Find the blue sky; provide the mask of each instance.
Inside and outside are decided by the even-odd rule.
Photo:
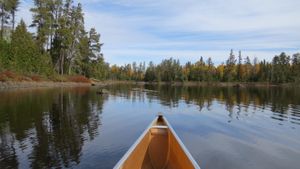
[[[274,55],[284,51],[290,55],[300,51],[300,12],[299,8],[300,4],[300,0],[191,0],[74,0],[83,4],[87,28],[95,27],[101,34],[101,40],[104,44],[102,51],[104,54],[105,60],[112,64],[122,65],[122,64],[142,61],[159,63],[163,59],[172,57],[177,58],[183,63],[187,61],[196,61],[202,56],[206,59],[211,56],[215,64],[219,64],[227,59],[230,49],[234,49],[236,55],[240,49],[244,57],[248,56],[252,58],[256,57],[260,60],[265,59],[270,60]],[[31,14],[29,10],[32,5],[32,0],[22,0],[18,14],[18,19],[22,18],[29,24],[31,20]]]

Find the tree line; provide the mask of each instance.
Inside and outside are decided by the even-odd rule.
[[[270,63],[265,60],[259,61],[256,57],[252,62],[248,56],[243,58],[240,50],[237,58],[236,58],[232,49],[228,58],[225,63],[215,66],[211,58],[208,58],[205,62],[202,56],[198,61],[194,63],[188,62],[181,66],[179,60],[169,59],[163,60],[160,64],[156,65],[150,63],[146,71],[145,76],[145,81],[188,81],[211,82],[264,82],[279,83],[296,82],[300,82],[300,53],[297,53],[292,56],[292,58],[284,53],[274,57]]]
[[[1,22],[0,47],[0,70],[12,70],[18,72],[30,74],[51,75],[55,74],[66,75],[76,74],[101,79],[106,79],[108,73],[106,72],[109,68],[108,64],[104,62],[103,55],[101,52],[102,43],[100,41],[100,34],[93,28],[87,31],[84,26],[84,14],[80,3],[76,4],[71,0],[34,0],[34,6],[30,10],[32,14],[32,23],[27,26],[22,19],[15,29],[15,14],[20,3],[19,0],[1,0],[0,3],[1,14],[0,12]],[[28,31],[28,27],[35,28],[36,32],[32,33]]]
[[[32,21],[30,25],[26,25],[22,19],[15,28],[15,16],[20,3],[19,0],[0,0],[0,21],[1,25],[0,36],[0,71],[6,70],[10,70],[26,74],[35,74],[47,76],[58,75],[82,75],[91,78],[102,80],[110,79],[115,80],[127,80],[157,82],[163,81],[167,82],[178,81],[219,82],[268,82],[277,83],[300,82],[300,53],[289,56],[284,53],[274,57],[271,62],[265,60],[259,61],[256,57],[252,62],[248,56],[243,57],[240,50],[236,57],[232,49],[226,62],[218,65],[214,64],[211,58],[204,60],[202,56],[196,63],[189,62],[182,64],[177,60],[172,58],[163,60],[158,64],[151,62],[146,65],[145,62],[139,63],[126,64],[122,66],[114,65],[110,65],[105,62],[100,48],[104,45],[100,41],[100,34],[93,28],[87,31],[84,25],[84,14],[80,3],[76,4],[71,0],[34,0],[34,5],[30,10],[32,14]],[[28,26],[37,30],[33,33],[28,31]]]
[[[281,83],[300,83],[300,53],[293,54],[292,57],[284,53],[274,56],[271,62],[265,60],[259,61],[257,57],[251,61],[249,57],[250,56],[242,57],[242,53],[240,50],[237,58],[234,54],[232,49],[225,63],[222,63],[215,66],[211,58],[204,60],[202,56],[196,63],[188,62],[182,65],[180,61],[172,58],[163,60],[158,64],[150,62],[146,68],[144,63],[140,63],[138,67],[136,63],[120,66],[112,65],[110,73],[113,78],[124,80],[132,80],[154,82],[161,82],[159,81],[168,82],[180,81],[213,82],[258,82]]]

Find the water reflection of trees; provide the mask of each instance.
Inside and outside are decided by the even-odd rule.
[[[23,151],[29,152],[28,157],[29,164],[31,168],[46,168],[63,166],[68,167],[80,162],[80,157],[85,139],[94,139],[98,134],[98,128],[101,124],[99,115],[102,113],[102,107],[106,98],[97,96],[95,92],[90,92],[90,88],[75,88],[73,89],[61,89],[25,91],[7,92],[1,93],[0,102],[0,136],[1,140],[0,144],[0,168],[4,168],[8,166],[15,168],[19,165],[16,149]]]
[[[258,108],[262,110],[267,108],[273,112],[272,118],[276,118],[278,120],[287,120],[288,116],[291,116],[291,122],[299,123],[299,117],[298,119],[300,113],[299,109],[300,101],[300,90],[295,88],[241,88],[243,89],[235,88],[228,88],[198,87],[194,88],[188,87],[178,87],[181,89],[172,89],[179,91],[174,93],[179,95],[175,97],[168,95],[171,94],[162,89],[159,93],[159,98],[163,100],[170,103],[177,102],[181,99],[184,99],[188,103],[192,102],[200,106],[200,110],[204,107],[210,108],[212,100],[215,100],[224,103],[228,112],[229,112],[229,116],[233,117],[232,113],[236,113],[236,117],[237,119],[242,110],[247,112],[249,107],[253,108],[255,110]],[[238,111],[234,112],[234,109]]]
[[[111,94],[114,95],[121,96],[127,99],[143,101],[147,99],[148,102],[156,101],[165,106],[174,107],[178,107],[180,102],[185,102],[183,103],[198,105],[200,112],[204,107],[211,111],[211,106],[213,105],[213,101],[215,101],[225,105],[227,111],[230,118],[234,118],[238,119],[243,115],[247,116],[251,113],[255,113],[258,110],[262,111],[266,109],[273,113],[270,118],[283,121],[289,119],[290,122],[297,124],[299,123],[300,115],[300,111],[299,107],[300,103],[300,90],[296,88],[277,88],[275,87],[271,88],[263,87],[259,88],[255,87],[251,88],[216,87],[197,87],[179,86],[157,85],[134,86],[122,85],[118,85],[116,86],[110,87]],[[135,87],[139,87],[142,90],[130,90]],[[249,108],[251,108],[251,112],[249,112]]]

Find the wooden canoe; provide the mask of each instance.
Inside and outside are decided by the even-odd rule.
[[[154,120],[127,152],[116,165],[113,169],[200,169],[200,168],[191,155],[185,147],[171,126],[166,119],[166,118],[159,114]]]

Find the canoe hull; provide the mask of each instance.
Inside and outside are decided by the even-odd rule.
[[[117,164],[113,169],[201,169],[187,150],[166,119],[162,116],[158,116],[143,133],[135,143]]]

